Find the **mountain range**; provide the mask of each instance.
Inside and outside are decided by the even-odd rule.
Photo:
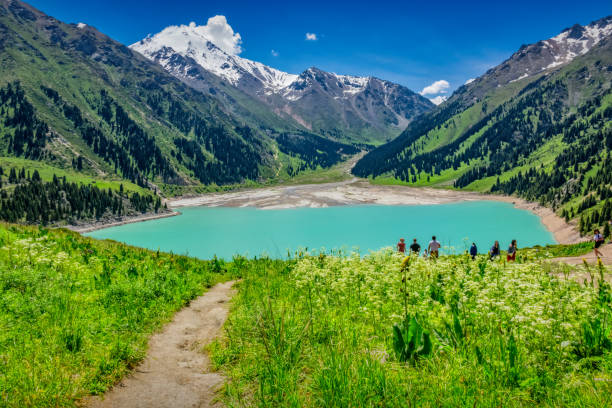
[[[518,195],[552,207],[568,219],[579,217],[582,232],[606,219],[601,202],[612,198],[612,15],[583,26],[573,25],[552,38],[523,46],[502,63],[458,88],[447,100],[438,105],[402,86],[377,78],[340,75],[312,67],[299,74],[290,74],[238,56],[211,41],[196,24],[172,26],[127,48],[87,24],[65,24],[18,0],[0,0],[0,163],[45,164],[45,175],[62,169],[92,180],[131,182],[135,189],[161,190],[165,196],[257,182],[278,182],[330,167],[363,150],[370,151],[354,165],[353,174],[379,182],[464,189]]]
[[[585,26],[574,25],[553,38],[522,47],[505,61],[456,90],[447,101],[411,122],[403,133],[391,142],[372,150],[356,164],[353,174],[385,180],[394,179],[410,185],[434,185],[518,195],[552,206],[570,219],[612,196],[612,169],[609,152],[612,147],[612,15]],[[584,231],[601,221],[589,211],[581,225]]]
[[[336,142],[296,127],[277,125],[281,132],[252,124],[275,115],[253,109],[254,118],[247,122],[227,110],[220,99],[192,88],[168,73],[158,64],[85,24],[65,24],[18,0],[0,0],[0,141],[0,155],[40,161],[58,169],[69,168],[78,162],[78,172],[99,178],[116,178],[172,193],[176,186],[213,186],[286,178],[305,170],[330,166],[342,160],[345,155],[359,152],[354,146]]]
[[[194,88],[213,95],[231,94],[224,98],[229,109],[238,114],[237,104],[247,111],[254,104],[262,104],[279,117],[289,121],[289,127],[295,126],[336,140],[355,143],[379,144],[396,136],[416,117],[434,107],[431,101],[403,86],[373,77],[360,77],[331,73],[312,67],[297,75],[287,73],[224,51],[210,40],[202,26],[192,23],[188,25],[171,26],[130,46],[133,50],[137,51],[161,65],[170,73]],[[235,90],[239,90],[252,98],[236,97]],[[228,91],[230,87],[234,90],[233,94]]]

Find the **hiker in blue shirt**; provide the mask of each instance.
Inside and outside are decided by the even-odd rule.
[[[490,258],[492,260],[495,258],[500,256],[500,248],[498,240],[497,242],[496,240],[494,244],[491,248],[489,252]]]
[[[474,260],[478,253],[477,247],[475,243],[472,243],[472,245],[470,249],[470,254],[472,258],[472,260]]]

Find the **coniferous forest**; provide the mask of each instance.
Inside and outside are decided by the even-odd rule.
[[[142,194],[124,191],[123,184],[118,192],[111,189],[101,189],[94,185],[79,184],[74,182],[68,182],[65,177],[60,178],[54,175],[52,181],[44,182],[36,169],[32,174],[24,168],[19,169],[11,168],[6,175],[4,169],[0,166],[0,219],[7,222],[45,225],[58,223],[62,221],[75,222],[80,220],[85,221],[95,221],[107,216],[117,217],[161,211],[162,207],[161,199],[150,194]]]

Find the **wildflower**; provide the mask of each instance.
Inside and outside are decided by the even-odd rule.
[[[401,269],[404,270],[409,266],[410,260],[410,256],[406,256],[403,260],[401,264]]]

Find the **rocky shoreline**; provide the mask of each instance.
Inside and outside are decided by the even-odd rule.
[[[132,216],[114,217],[112,218],[89,223],[84,223],[80,225],[72,225],[66,226],[66,228],[79,233],[86,233],[101,229],[133,223],[146,221],[170,217],[180,215],[180,212],[172,211],[171,210],[161,213],[149,213]]]

